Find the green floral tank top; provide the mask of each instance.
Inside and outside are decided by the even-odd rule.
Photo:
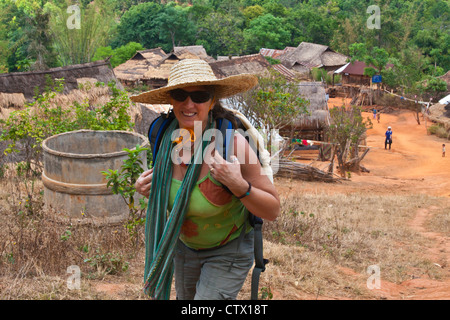
[[[229,193],[222,187],[221,183],[214,179],[209,172],[206,176],[197,182],[192,192],[187,213],[183,224],[181,228],[180,239],[187,247],[194,249],[206,249],[220,246],[238,237],[244,226],[250,224],[244,224],[248,216],[248,211],[239,199]],[[172,178],[169,201],[169,209],[172,209],[177,192],[181,185],[181,181]]]

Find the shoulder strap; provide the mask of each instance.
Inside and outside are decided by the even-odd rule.
[[[164,114],[155,119],[151,124],[149,128],[148,135],[149,140],[152,152],[152,159],[154,165],[157,153],[164,133],[167,128],[170,124],[174,118],[173,113],[171,112],[168,114]]]
[[[266,267],[265,267],[269,260],[263,258],[263,243],[262,230],[263,220],[249,212],[249,221],[254,230],[254,255],[255,265],[252,272],[251,291],[251,300],[258,300],[259,282],[261,272],[265,271]],[[217,146],[220,148],[225,148],[224,153],[226,156],[226,160],[230,160],[229,158],[232,153],[234,144],[233,133],[234,135],[234,130],[226,130],[229,129],[241,129],[245,130],[245,127],[238,117],[235,116],[237,128],[234,128],[232,122],[226,119],[217,119],[217,126],[220,130],[224,139],[223,146]],[[245,137],[256,153],[259,160],[260,160],[259,154],[259,150],[255,149],[255,143],[250,143],[250,137],[246,135]]]

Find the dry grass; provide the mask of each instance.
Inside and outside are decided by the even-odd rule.
[[[418,209],[436,205],[437,199],[421,195],[402,196],[392,195],[375,195],[355,193],[349,195],[341,194],[309,193],[303,194],[295,191],[282,198],[282,215],[274,222],[266,222],[264,231],[265,247],[265,255],[271,261],[261,279],[261,287],[270,292],[277,299],[320,298],[367,299],[373,298],[366,285],[368,277],[367,268],[372,265],[379,265],[382,279],[396,284],[418,276],[425,276],[432,279],[440,279],[442,275],[423,254],[423,246],[430,245],[429,240],[421,236],[409,227],[408,223],[414,216]],[[435,215],[436,224],[444,225],[449,217],[447,208],[446,214]]]
[[[366,286],[368,265],[380,266],[382,280],[399,283],[414,276],[426,275],[435,280],[442,276],[421,253],[428,240],[407,226],[418,209],[439,205],[440,199],[419,195],[403,196],[354,193],[349,195],[315,192],[303,193],[298,190],[292,190],[282,194],[282,215],[274,222],[264,223],[265,255],[271,262],[261,277],[260,291],[266,298],[281,299],[374,299]],[[123,224],[103,226],[87,223],[56,221],[54,214],[44,211],[42,201],[42,186],[40,181],[18,176],[10,169],[0,183],[0,299],[145,299],[142,290],[142,279],[144,260],[144,248],[142,240],[136,250]],[[448,234],[449,208],[442,205],[442,211],[437,210],[429,228],[440,227],[441,232]],[[77,265],[81,270],[81,289],[69,290],[66,282],[68,278],[67,267]],[[250,296],[250,275],[239,297],[247,300]]]
[[[44,190],[40,181],[18,176],[9,169],[6,177],[2,180],[0,186],[0,279],[0,299],[99,299],[103,296],[95,290],[95,283],[111,277],[118,277],[123,281],[129,281],[128,275],[133,274],[135,264],[139,269],[143,260],[141,250],[136,250],[124,225],[105,225],[83,221],[77,222],[57,219],[55,214],[44,210],[42,195]],[[69,290],[66,282],[69,277],[67,268],[73,265],[80,266],[82,281],[81,290]],[[139,286],[132,297],[140,297],[142,274],[138,277],[132,277]],[[139,248],[143,248],[142,239]]]

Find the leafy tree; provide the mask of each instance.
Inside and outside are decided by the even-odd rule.
[[[272,140],[271,132],[283,129],[289,126],[295,128],[295,121],[299,116],[308,112],[307,107],[309,101],[303,99],[299,91],[297,82],[288,82],[285,77],[273,69],[269,69],[269,74],[259,77],[259,85],[248,92],[240,94],[232,98],[233,104],[239,106],[240,110],[256,128],[265,129],[267,133],[268,145],[268,150],[271,150]]]
[[[189,8],[184,8],[173,3],[166,6],[158,15],[155,21],[155,25],[159,33],[159,40],[163,42],[160,43],[163,50],[170,51],[176,46],[185,45],[190,45],[194,42],[194,38],[196,31],[196,27],[192,20],[188,16],[188,12]]]
[[[198,38],[202,40],[197,40],[197,44],[202,44],[208,53],[213,56],[220,55],[241,55],[243,52],[243,45],[244,38],[242,30],[237,27],[242,23],[236,18],[229,14],[215,12],[205,17],[199,26]]]
[[[94,61],[101,60],[111,57],[110,62],[113,68],[125,62],[134,56],[137,51],[144,49],[141,44],[135,42],[131,42],[126,45],[122,46],[112,50],[111,46],[103,47],[99,47],[96,52],[92,60]]]
[[[159,32],[156,20],[162,9],[162,5],[152,2],[146,2],[131,7],[128,11],[124,13],[117,28],[116,36],[114,38],[111,42],[111,46],[114,48],[125,45],[130,42],[136,42],[141,44],[145,48],[154,48],[159,41]]]
[[[285,26],[284,21],[282,18],[275,17],[269,13],[252,20],[248,29],[244,30],[244,37],[248,51],[253,52],[257,52],[263,47],[277,49],[283,49],[289,42],[290,38],[290,34],[288,30]]]

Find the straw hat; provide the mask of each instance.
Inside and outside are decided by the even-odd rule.
[[[231,76],[221,79],[217,78],[208,63],[203,60],[197,59],[185,59],[176,63],[171,69],[167,86],[145,92],[130,98],[134,102],[153,104],[169,104],[169,91],[180,88],[191,86],[198,86],[202,85],[215,87],[215,95],[217,99],[229,97],[241,92],[245,92],[255,86],[258,82],[257,77],[251,74],[243,74]]]

